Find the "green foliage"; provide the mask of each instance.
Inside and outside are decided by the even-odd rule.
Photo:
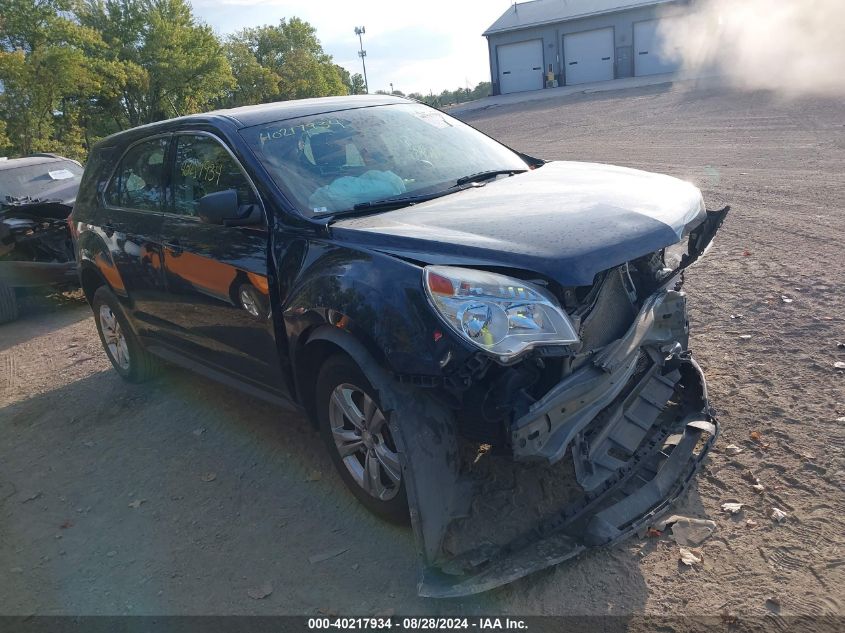
[[[247,71],[243,74],[235,73],[237,84],[226,100],[229,105],[244,105],[260,102],[348,94],[352,86],[348,71],[334,64],[331,57],[324,52],[314,29],[309,23],[296,17],[289,20],[282,19],[278,25],[267,25],[243,30],[228,38],[227,49],[229,58],[238,60],[239,65]]]
[[[359,73],[355,73],[351,75],[348,85],[349,90],[349,94],[357,95],[366,93],[366,87],[363,76]]]
[[[363,76],[359,73],[350,74],[346,69],[338,65],[334,65],[341,78],[342,82],[346,88],[348,94],[352,95],[365,94],[366,92],[366,88]]]
[[[196,21],[186,0],[83,0],[76,11],[81,23],[99,32],[108,47],[99,60],[102,72],[109,78],[108,84],[96,97],[99,108],[118,129],[135,126],[178,115],[199,112],[209,109],[235,85],[232,68],[220,42],[209,27]]]
[[[3,0],[0,21],[0,80],[3,89],[0,95],[0,117],[5,123],[5,135],[13,153],[28,153],[66,147],[68,154],[78,156],[84,154],[78,129],[68,123],[73,117],[66,117],[73,108],[73,102],[85,97],[98,83],[85,50],[102,46],[102,41],[96,32],[81,25],[70,16],[71,0]]]
[[[20,155],[47,150],[84,160],[89,147],[97,140],[116,131],[175,116],[227,107],[309,97],[365,93],[364,78],[335,64],[322,47],[313,26],[298,18],[283,19],[277,24],[245,29],[220,41],[211,28],[196,19],[187,0],[0,0],[0,155]],[[409,95],[438,107],[487,95],[491,84],[484,82],[471,91],[461,89],[436,95]]]
[[[474,89],[458,88],[455,91],[445,90],[438,95],[431,93],[427,96],[420,93],[410,93],[408,97],[435,107],[440,108],[451,105],[479,99],[490,95],[491,89],[491,82],[480,82]]]

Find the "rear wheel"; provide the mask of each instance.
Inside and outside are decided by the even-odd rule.
[[[321,434],[341,478],[354,495],[374,514],[395,523],[408,523],[408,505],[399,453],[390,429],[387,416],[381,409],[376,392],[357,365],[343,354],[330,358],[321,369],[316,386],[317,412]]]
[[[13,321],[18,318],[18,307],[17,300],[14,288],[0,282],[0,324]]]
[[[152,378],[158,373],[160,366],[159,360],[145,350],[130,327],[117,297],[107,287],[103,286],[96,290],[92,302],[95,320],[103,347],[115,370],[128,382],[143,382]]]

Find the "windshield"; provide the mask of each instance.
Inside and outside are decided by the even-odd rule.
[[[527,165],[517,154],[456,119],[423,105],[408,103],[356,109],[327,114],[304,117],[248,128],[241,132],[276,183],[292,200],[304,214],[311,217],[351,210],[357,205],[393,198],[425,195],[448,190],[461,178],[483,172],[527,170]]]

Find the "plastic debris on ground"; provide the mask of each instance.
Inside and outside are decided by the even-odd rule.
[[[716,523],[711,520],[688,518],[681,518],[672,525],[672,535],[676,543],[680,546],[695,546],[700,544],[712,535],[716,528]]]
[[[732,515],[739,513],[742,509],[744,504],[735,502],[726,502],[721,505],[722,510],[731,514]]]
[[[679,558],[681,563],[688,566],[699,564],[703,561],[703,553],[698,549],[689,549],[682,546],[679,550]]]
[[[770,512],[769,516],[778,523],[782,523],[787,519],[788,515],[783,511],[778,508],[773,507]]]

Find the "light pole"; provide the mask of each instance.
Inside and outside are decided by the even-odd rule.
[[[358,53],[359,56],[362,60],[364,78],[365,86],[365,93],[368,94],[368,85],[365,60],[366,55],[366,51],[363,49],[362,36],[365,32],[365,27],[355,27],[355,34],[359,36],[359,41],[360,49]]]

